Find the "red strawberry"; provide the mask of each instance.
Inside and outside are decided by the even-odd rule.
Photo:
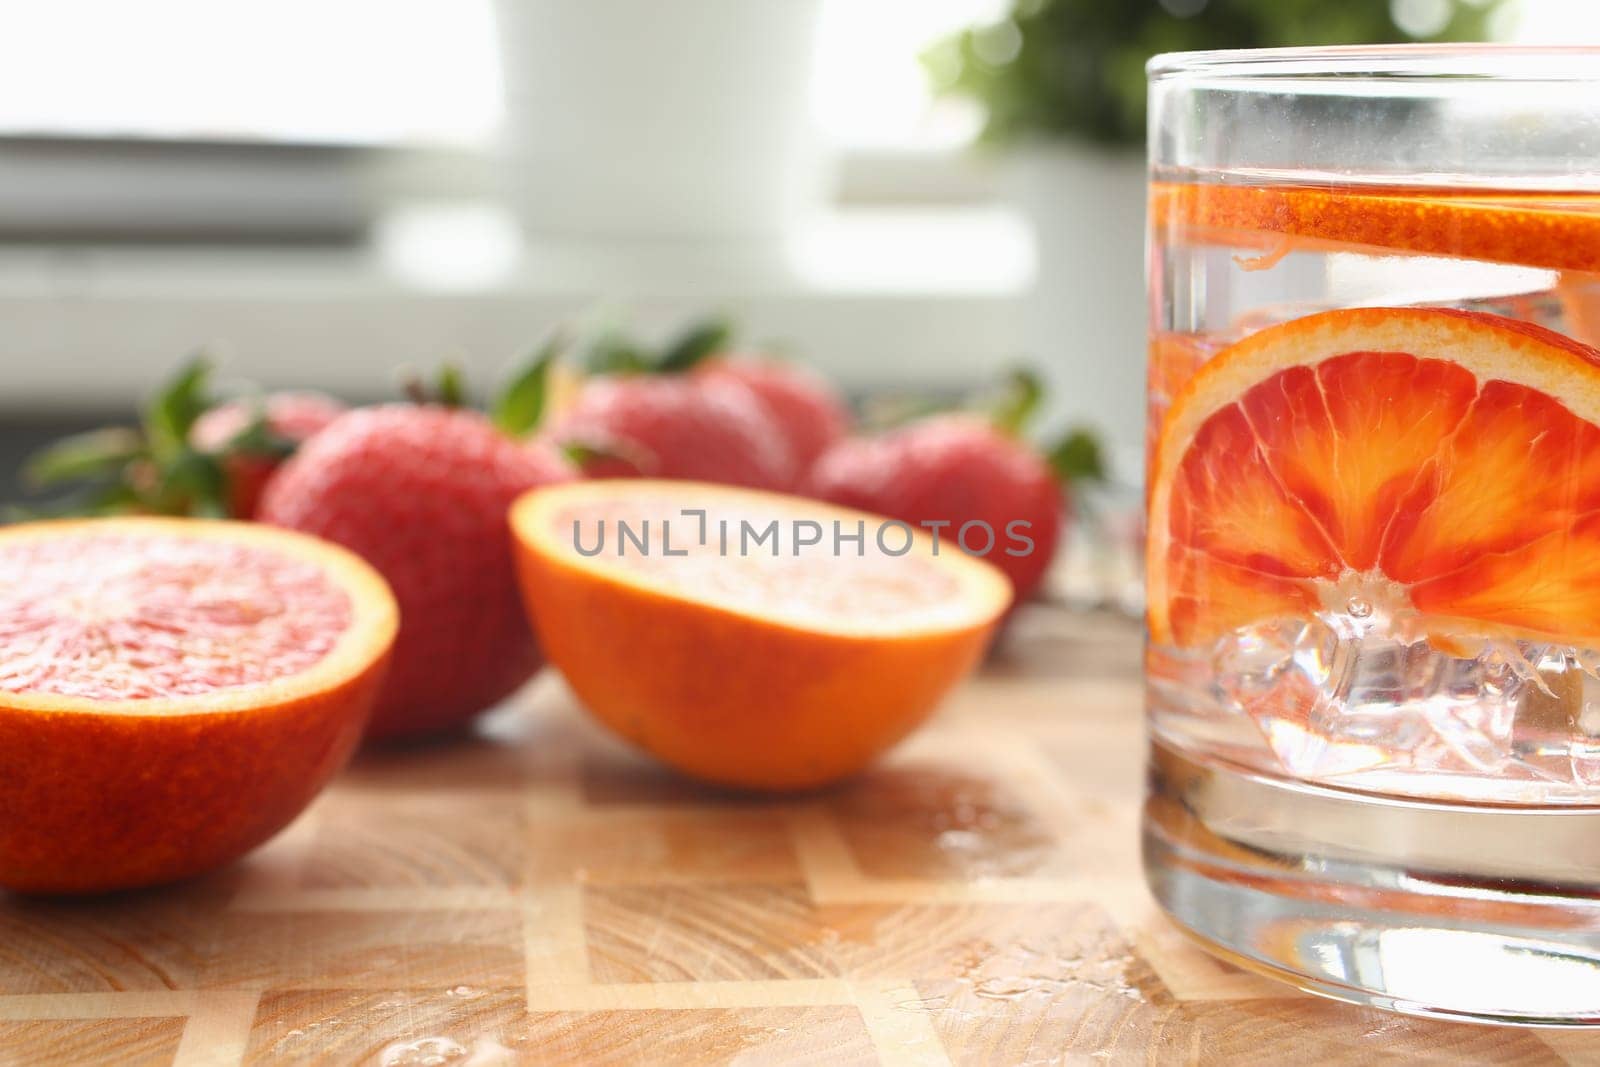
[[[236,438],[250,427],[260,411],[264,418],[266,432],[281,443],[296,447],[345,413],[345,404],[328,395],[314,392],[281,392],[268,395],[259,404],[246,400],[233,400],[209,409],[196,420],[189,432],[190,445],[205,453],[225,453],[222,466],[227,482],[227,508],[230,515],[240,518],[254,518],[264,486],[284,457],[271,449],[252,450],[247,444],[230,449]]]
[[[724,357],[699,364],[693,373],[701,380],[738,382],[750,388],[766,406],[773,422],[789,444],[801,472],[807,470],[817,457],[846,434],[850,424],[849,412],[842,398],[830,383],[807,368],[778,360],[747,357]]]
[[[260,519],[324,537],[356,551],[376,567],[392,585],[403,616],[392,667],[369,728],[369,738],[428,734],[459,726],[512,692],[535,672],[542,662],[516,593],[506,516],[510,502],[525,489],[571,478],[571,466],[552,450],[511,441],[477,413],[437,407],[393,405],[352,411],[316,435],[271,478],[261,502]]]
[[[798,474],[794,455],[756,393],[736,382],[697,379],[691,376],[630,374],[589,378],[551,428],[550,438],[559,444],[587,449],[594,453],[582,463],[585,473],[595,477],[645,476],[710,481],[761,488],[788,489]]]
[[[1057,475],[1045,458],[1024,441],[1003,432],[983,419],[958,414],[931,417],[879,436],[846,439],[822,455],[809,474],[809,494],[918,525],[942,520],[950,525],[939,528],[940,543],[955,548],[963,523],[976,522],[965,537],[965,546],[976,553],[984,548],[993,530],[994,545],[983,555],[1010,577],[1019,604],[1037,588],[1055,553],[1066,500]]]

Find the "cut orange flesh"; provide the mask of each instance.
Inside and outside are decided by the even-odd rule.
[[[323,658],[350,624],[351,600],[317,564],[233,540],[178,539],[125,529],[101,534],[10,539],[0,544],[0,691],[46,693],[95,701],[167,698],[262,683],[302,671]]]
[[[1557,637],[1575,645],[1600,641],[1600,353],[1550,331],[1517,320],[1448,309],[1368,308],[1320,313],[1263,330],[1221,351],[1186,383],[1166,416],[1154,460],[1150,494],[1149,625],[1153,640],[1183,646],[1202,645],[1240,627],[1327,611],[1381,611],[1395,618],[1445,619],[1491,632]]]
[[[722,784],[765,789],[803,788],[829,782],[860,769],[924,719],[947,691],[974,668],[1010,599],[1010,585],[997,568],[964,555],[947,541],[936,553],[929,537],[886,519],[797,497],[690,482],[626,480],[577,483],[535,490],[518,500],[511,515],[524,594],[542,646],[584,704],[612,729],[687,774]]]
[[[355,748],[382,676],[397,625],[396,605],[381,577],[351,553],[300,534],[242,523],[130,518],[28,524],[0,529],[0,886],[37,892],[86,892],[135,887],[184,877],[226,863],[261,842],[297,815]]]
[[[1561,271],[1600,272],[1600,195],[1586,194],[1469,192],[1460,190],[1319,188],[1306,186],[1236,185],[1161,182],[1151,185],[1150,216],[1155,231],[1194,242],[1258,249],[1269,259],[1290,250],[1339,250],[1337,246],[1474,259]]]

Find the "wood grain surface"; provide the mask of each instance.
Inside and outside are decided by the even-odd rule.
[[[1126,622],[1041,609],[1020,618],[982,676],[872,774],[828,792],[780,801],[710,792],[665,774],[589,725],[556,679],[544,678],[470,740],[366,755],[287,833],[234,869],[188,885],[82,903],[0,898],[0,1061],[9,1064],[772,1064],[856,1065],[1485,1062],[1526,1064],[1600,1062],[1600,1036],[1428,1022],[1311,999],[1203,956],[1157,914],[1139,878],[1136,832],[1143,760],[1136,630]]]

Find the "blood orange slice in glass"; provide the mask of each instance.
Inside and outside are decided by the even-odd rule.
[[[242,854],[288,823],[344,763],[358,741],[387,662],[397,623],[396,606],[383,579],[355,555],[302,534],[239,523],[131,518],[29,524],[0,529],[0,885],[28,891],[89,892],[154,884],[208,870]]]
[[[1582,646],[1600,643],[1600,353],[1550,331],[1515,320],[1448,309],[1370,308],[1325,312],[1267,328],[1221,351],[1185,384],[1167,414],[1154,458],[1150,495],[1149,627],[1155,642],[1200,646],[1234,630],[1277,618],[1305,618],[1320,612],[1375,614],[1429,636],[1470,633],[1544,635]]]
[[[722,784],[769,790],[810,788],[856,772],[925,719],[946,693],[975,667],[1011,598],[1011,585],[999,568],[961,553],[948,535],[937,549],[929,535],[898,521],[793,496],[692,482],[612,479],[537,489],[521,498],[511,511],[523,591],[544,650],[591,712],[617,732],[686,774]]]
[[[1162,182],[1151,186],[1150,219],[1155,229],[1196,242],[1260,249],[1265,266],[1289,250],[1376,250],[1474,259],[1564,271],[1600,272],[1600,196],[1590,193],[1497,192],[1374,187],[1333,189],[1324,187]]]

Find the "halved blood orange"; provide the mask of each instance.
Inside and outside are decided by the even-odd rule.
[[[1167,414],[1154,460],[1150,493],[1149,626],[1155,642],[1198,646],[1240,627],[1324,611],[1376,612],[1420,620],[1421,633],[1482,632],[1554,636],[1575,644],[1600,642],[1600,353],[1548,330],[1512,319],[1449,309],[1361,308],[1316,314],[1262,330],[1223,350],[1190,378]]]
[[[1389,188],[1332,188],[1311,186],[1184,183],[1155,183],[1149,201],[1152,225],[1158,233],[1181,234],[1191,241],[1260,249],[1268,257],[1293,249],[1325,249],[1337,246],[1475,259],[1563,271],[1600,272],[1600,195]]]
[[[0,530],[0,886],[30,892],[95,892],[161,883],[208,870],[240,856],[293,819],[354,751],[381,679],[398,622],[396,605],[382,577],[352,553],[304,535],[245,523],[144,518],[29,523]]]
[[[688,775],[722,784],[773,790],[813,787],[856,772],[921,722],[950,688],[975,668],[1012,594],[1001,571],[900,522],[797,497],[693,482],[625,480],[578,483],[534,490],[517,501],[511,515],[525,599],[544,650],[588,709],[613,730]]]

